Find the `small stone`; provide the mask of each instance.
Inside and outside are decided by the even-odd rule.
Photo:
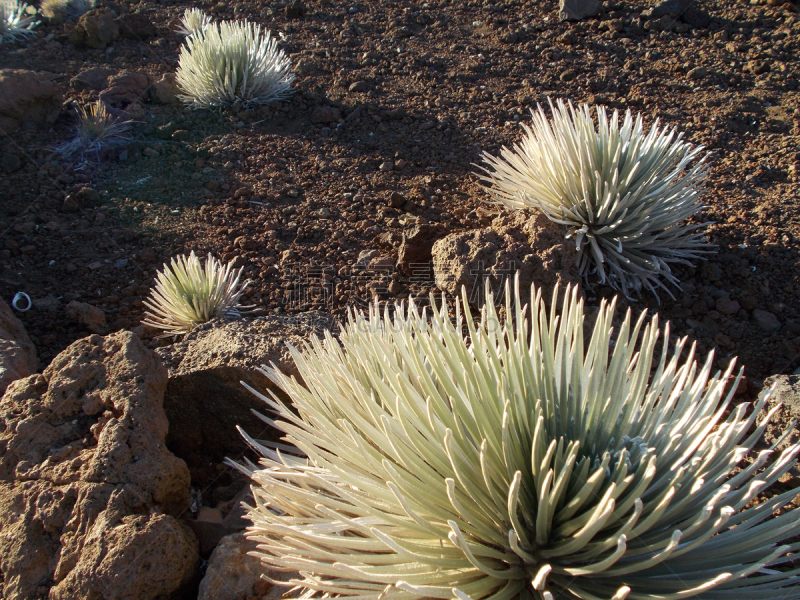
[[[559,79],[564,82],[567,82],[572,80],[576,77],[577,73],[572,69],[567,69],[560,74]]]
[[[702,67],[696,67],[692,69],[687,73],[687,77],[692,80],[700,80],[706,77],[708,73],[707,68],[700,66]]]
[[[408,164],[406,160],[402,159],[399,159],[395,161],[394,166],[396,170],[401,170]]]
[[[728,314],[728,315],[737,313],[740,308],[741,308],[739,302],[736,301],[727,296],[722,296],[716,300],[715,306],[717,311],[723,314]]]
[[[152,148],[148,147],[146,147],[143,151],[142,150],[143,154],[149,158],[155,158],[159,156],[159,155],[158,151]]]
[[[89,331],[103,336],[109,332],[105,315],[102,310],[87,303],[80,302],[72,300],[66,307],[67,316],[74,322],[84,325]]]
[[[559,13],[559,20],[580,20],[589,17],[594,16],[599,12],[600,4],[599,0],[560,0]]]
[[[770,71],[770,65],[767,61],[759,60],[753,60],[746,63],[745,69],[754,75],[758,75],[766,73]]]
[[[390,284],[388,289],[389,293],[396,296],[402,291],[403,287],[399,280],[392,280]]]
[[[113,263],[113,268],[118,269],[126,267],[128,263],[128,259],[119,259]]]
[[[305,8],[303,4],[298,1],[294,1],[287,5],[285,10],[286,18],[291,19],[300,19],[304,17],[305,13]]]
[[[358,92],[360,93],[368,91],[368,83],[362,80],[361,81],[357,81],[351,84],[348,88],[349,92]]]
[[[68,213],[76,212],[80,210],[80,205],[75,196],[71,194],[66,196],[63,203],[61,208],[61,212]]]
[[[190,136],[190,131],[183,129],[179,129],[172,133],[171,139],[174,141],[187,141]]]
[[[287,196],[291,198],[298,198],[300,194],[298,190],[296,189],[291,189],[287,192]]]
[[[403,207],[406,203],[406,199],[403,195],[395,191],[391,193],[388,204],[392,208],[398,209]]]
[[[759,327],[759,328],[768,333],[776,331],[781,328],[781,324],[777,317],[774,313],[760,309],[754,309],[752,315],[754,320]]]
[[[313,215],[319,218],[323,219],[327,219],[331,217],[331,212],[328,208],[323,207],[314,212]]]
[[[213,191],[218,189],[219,188],[219,184],[217,180],[211,180],[206,183],[207,190],[208,189]]]
[[[386,172],[391,171],[395,168],[393,162],[389,161],[385,161],[379,166],[379,170],[382,172]]]

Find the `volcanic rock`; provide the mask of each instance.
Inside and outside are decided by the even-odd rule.
[[[134,334],[122,331],[104,338],[96,335],[76,341],[54,359],[44,372],[11,383],[0,403],[0,525],[0,570],[4,577],[4,598],[16,600],[40,597],[42,582],[48,582],[50,599],[85,598],[136,598],[142,600],[170,597],[191,585],[198,565],[197,543],[192,533],[174,517],[188,507],[189,475],[186,465],[167,450],[164,443],[168,425],[161,405],[168,372]]]
[[[11,382],[27,376],[37,371],[38,363],[35,348],[22,324],[12,312],[9,306],[0,298],[0,396],[4,393],[7,387]]]

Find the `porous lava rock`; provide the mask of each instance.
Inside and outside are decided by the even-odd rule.
[[[238,458],[246,446],[236,426],[241,427],[256,439],[278,439],[278,432],[252,414],[252,410],[267,412],[267,405],[243,386],[242,381],[263,394],[273,385],[257,368],[273,363],[284,373],[299,376],[286,343],[300,348],[312,336],[320,336],[334,325],[332,317],[324,312],[314,311],[291,316],[271,316],[233,320],[217,319],[198,327],[178,343],[155,350],[169,368],[169,379],[164,400],[164,408],[170,423],[167,444],[171,451],[185,460],[190,468],[194,485],[202,487],[217,476],[217,467],[226,457]]]
[[[12,312],[7,303],[0,298],[0,395],[4,393],[8,385],[13,381],[30,375],[38,369],[38,362],[36,354],[36,350],[23,325]]]
[[[0,127],[9,133],[21,127],[30,128],[52,124],[57,118],[60,112],[63,99],[61,91],[55,82],[56,76],[50,73],[16,69],[5,69],[0,71]]]
[[[533,283],[542,290],[546,301],[556,282],[562,286],[569,284],[580,285],[580,279],[577,273],[575,247],[564,236],[564,228],[554,224],[541,213],[521,210],[495,218],[490,227],[451,234],[435,242],[432,249],[435,279],[438,287],[451,294],[461,294],[462,285],[466,288],[470,303],[479,304],[483,301],[486,282],[493,288],[497,299],[501,295],[506,281],[512,279],[515,273],[519,273],[521,293],[525,296]]]
[[[250,600],[254,598],[261,600],[274,600],[297,597],[298,593],[288,592],[288,587],[271,583],[261,576],[266,575],[274,581],[287,581],[293,578],[299,578],[299,573],[267,572],[259,558],[248,553],[256,551],[256,545],[252,540],[248,540],[243,533],[236,533],[223,538],[210,557],[205,575],[200,584],[198,600]]]
[[[146,600],[171,597],[192,586],[200,559],[194,534],[176,518],[189,505],[189,474],[185,463],[170,453],[164,445],[168,424],[161,405],[167,378],[166,369],[133,333],[122,331],[105,337],[95,335],[75,341],[42,372],[11,383],[0,403],[0,556],[0,576],[4,582],[3,599],[12,600],[46,597],[56,600],[71,598],[105,598]]]
[[[119,25],[116,20],[118,14],[107,8],[95,8],[83,14],[69,35],[69,41],[76,46],[86,46],[96,49],[103,49],[119,37]]]

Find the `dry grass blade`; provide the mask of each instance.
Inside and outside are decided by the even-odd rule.
[[[641,116],[627,111],[621,124],[616,110],[609,119],[604,107],[597,107],[597,126],[587,105],[577,108],[560,100],[555,107],[551,104],[552,120],[548,120],[542,107],[533,113],[533,127],[526,126],[523,140],[512,149],[503,148],[500,157],[483,154],[488,167],[480,177],[487,183],[487,190],[497,203],[513,209],[528,207],[540,209],[553,221],[568,226],[567,237],[574,239],[578,250],[579,269],[583,276],[596,275],[599,282],[622,290],[625,295],[640,294],[643,288],[655,293],[659,288],[671,293],[661,280],[676,286],[678,282],[669,265],[677,263],[688,264],[709,252],[711,247],[704,236],[703,224],[692,224],[687,221],[705,208],[699,201],[707,171],[703,158],[691,166],[702,150],[682,141],[682,134],[658,128],[658,122],[645,134]]]
[[[122,121],[110,113],[103,102],[97,102],[78,108],[78,123],[75,137],[71,140],[56,148],[63,158],[68,159],[74,156],[83,156],[87,154],[99,152],[102,148],[119,144],[130,139],[125,135],[131,125],[131,121]]]
[[[686,598],[744,600],[800,597],[796,568],[791,565],[800,511],[790,506],[797,490],[780,491],[758,505],[751,501],[795,465],[800,443],[762,451],[747,462],[775,410],[758,420],[772,390],[765,391],[753,406],[732,403],[734,391],[725,392],[733,368],[712,374],[713,354],[699,366],[683,340],[671,345],[668,328],[627,314],[620,328],[611,334],[615,303],[601,305],[592,334],[585,339],[583,302],[569,288],[560,303],[557,288],[548,311],[539,290],[531,289],[532,309],[521,306],[519,290],[506,290],[505,322],[500,321],[490,293],[477,326],[466,304],[456,303],[454,312],[432,300],[430,318],[414,306],[381,313],[377,305],[366,316],[353,314],[338,341],[329,335],[292,352],[301,380],[267,368],[264,373],[293,400],[291,408],[276,394],[262,395],[285,438],[308,458],[286,454],[244,436],[262,455],[259,466],[240,467],[255,480],[250,535],[266,568],[300,573],[292,581],[318,596],[396,599],[444,598],[562,600],[677,600]]]
[[[249,282],[239,283],[243,267],[237,270],[233,268],[232,263],[224,266],[209,253],[204,267],[192,251],[189,256],[182,255],[172,259],[169,266],[165,264],[163,270],[158,273],[155,286],[150,297],[144,304],[149,310],[145,314],[143,323],[166,332],[160,337],[174,336],[188,333],[197,325],[218,317],[237,317],[254,307],[239,305],[239,299]]]

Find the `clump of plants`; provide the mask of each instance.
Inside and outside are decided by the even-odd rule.
[[[290,95],[294,75],[291,71],[291,60],[277,45],[276,40],[258,25],[245,21],[209,23],[200,31],[188,36],[181,50],[176,78],[177,83],[182,92],[179,97],[192,108],[202,108],[238,104],[246,107],[263,104],[282,99]]]
[[[513,302],[507,299],[502,322],[489,293],[478,324],[466,304],[433,306],[430,317],[413,305],[381,313],[376,305],[367,316],[352,313],[339,339],[311,340],[303,350],[290,349],[304,384],[269,367],[263,372],[293,400],[291,408],[275,394],[261,397],[278,418],[262,417],[283,432],[300,454],[244,436],[262,455],[259,464],[242,467],[254,480],[249,533],[266,568],[300,573],[288,584],[304,586],[308,594],[368,598],[396,598],[642,600],[796,598],[798,569],[792,566],[800,510],[788,507],[797,490],[777,492],[758,503],[751,502],[792,467],[800,450],[798,443],[778,451],[787,436],[753,456],[752,451],[778,407],[759,419],[771,392],[765,391],[753,405],[732,403],[735,386],[726,391],[734,366],[712,375],[713,354],[699,366],[685,338],[673,345],[657,317],[632,319],[629,310],[617,332],[612,327],[616,300],[602,304],[590,335],[585,337],[583,301],[569,287],[560,301],[557,287],[548,313],[539,290],[531,289],[531,309],[519,302],[518,280]]]
[[[0,43],[7,42],[14,42],[34,34],[33,29],[40,23],[30,13],[34,11],[28,4],[20,0],[0,0]]]
[[[43,0],[40,6],[40,13],[52,23],[59,23],[69,19],[75,19],[92,9],[95,5],[95,0]]]
[[[242,306],[238,301],[250,282],[239,283],[243,267],[235,269],[232,261],[225,266],[209,253],[204,266],[192,250],[188,257],[184,255],[176,257],[157,274],[156,284],[144,304],[147,309],[143,323],[165,332],[160,337],[178,336],[189,332],[197,325],[218,317],[236,317],[251,310],[253,306]]]
[[[121,144],[128,140],[127,133],[131,125],[131,121],[124,121],[113,115],[102,101],[98,101],[76,109],[78,121],[74,138],[56,148],[63,158],[67,159],[88,154],[95,154],[104,148]]]
[[[703,148],[684,143],[675,130],[660,129],[657,122],[645,133],[641,114],[634,117],[628,109],[621,124],[617,111],[609,118],[604,107],[596,107],[597,124],[593,121],[588,104],[578,108],[559,100],[555,106],[551,103],[552,120],[548,120],[542,107],[533,113],[533,127],[526,126],[523,140],[511,149],[504,147],[499,158],[483,153],[488,167],[480,177],[487,183],[486,189],[495,202],[511,209],[538,208],[551,220],[568,228],[567,237],[575,240],[581,276],[595,275],[599,282],[621,290],[626,296],[660,288],[672,294],[663,282],[678,286],[679,282],[669,265],[690,264],[711,250],[704,234],[705,223],[693,223],[688,220],[705,208],[699,199],[707,172],[705,157],[692,164]]]
[[[203,11],[196,8],[186,9],[182,18],[181,17],[180,26],[178,32],[186,36],[190,36],[204,31],[206,27],[212,23],[212,19]]]

